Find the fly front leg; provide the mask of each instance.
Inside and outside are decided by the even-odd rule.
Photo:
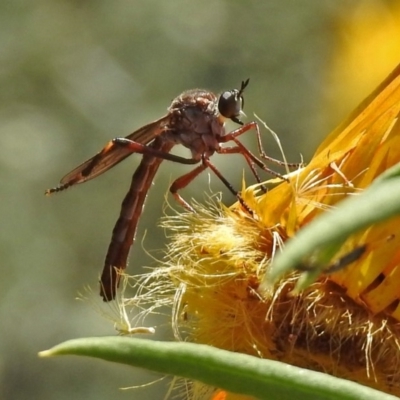
[[[282,161],[278,160],[267,155],[263,147],[260,130],[258,123],[253,121],[242,126],[227,134],[220,138],[220,142],[226,142],[233,141],[239,146],[244,147],[242,143],[236,138],[252,129],[254,129],[256,133],[257,142],[258,148],[261,158],[281,166],[297,168],[301,164],[295,163],[286,163]]]
[[[261,139],[261,135],[258,123],[254,121],[247,123],[244,125],[225,135],[222,139],[223,142],[231,141],[231,140],[236,142],[235,138],[247,132],[252,129],[254,129],[256,133],[257,142],[260,155],[262,158],[267,157],[268,157],[265,152],[262,143]]]
[[[254,161],[255,158],[258,162],[259,161],[256,157],[252,158],[248,155],[246,151],[242,151],[242,149],[238,146],[234,147],[228,147],[220,148],[217,153],[224,154],[242,154],[245,158],[245,159],[251,170],[258,183],[261,184],[262,181],[256,169],[256,164]],[[261,185],[261,189],[265,192],[266,192],[266,188],[262,185]],[[252,153],[248,151],[248,153],[252,154]]]
[[[221,148],[217,153],[224,154],[234,154],[232,153],[241,154],[244,156],[246,161],[250,167],[253,173],[256,178],[258,183],[261,183],[261,180],[258,175],[255,169],[255,165],[259,166],[258,167],[271,175],[288,182],[288,179],[281,174],[269,168],[259,159],[243,145],[240,141],[234,138],[232,140],[238,145],[235,147],[231,147]]]

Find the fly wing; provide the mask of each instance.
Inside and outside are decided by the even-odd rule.
[[[116,144],[111,140],[100,152],[74,169],[62,178],[59,186],[52,189],[49,189],[44,193],[49,194],[63,190],[73,185],[85,182],[96,177],[105,172],[132,154],[132,151],[126,148]],[[143,144],[148,144],[156,137],[160,135],[165,129],[170,117],[167,115],[155,121],[140,128],[126,137],[128,139]]]

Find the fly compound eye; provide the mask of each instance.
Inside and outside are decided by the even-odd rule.
[[[230,91],[226,91],[221,94],[219,98],[218,107],[220,114],[225,117],[231,119],[236,122],[237,121],[233,120],[240,116],[240,112],[242,108],[242,98],[238,97],[239,91],[235,89]]]
[[[243,114],[242,109],[244,105],[244,100],[242,95],[245,88],[249,84],[249,79],[245,80],[247,81],[243,81],[240,90],[235,89],[228,91],[223,92],[220,96],[218,102],[218,109],[221,115],[225,117],[230,119],[236,123],[243,125],[243,123],[238,117]]]

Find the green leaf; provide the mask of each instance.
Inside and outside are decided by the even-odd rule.
[[[296,269],[301,269],[307,261],[315,258],[318,262],[310,262],[317,265],[316,269],[305,272],[301,279],[300,287],[295,289],[302,289],[312,281],[327,267],[326,263],[351,234],[371,225],[400,214],[400,166],[397,165],[388,170],[375,180],[371,186],[360,195],[349,197],[338,204],[334,210],[325,213],[300,230],[293,239],[287,241],[284,250],[275,259],[261,286],[261,290],[267,290],[283,275]]]
[[[70,340],[41,353],[41,357],[63,355],[78,355],[94,357],[109,361],[145,368],[153,371],[197,380],[213,386],[233,392],[253,396],[259,399],[278,400],[335,400],[377,400],[393,400],[397,398],[358,384],[321,373],[303,369],[272,360],[265,360],[251,356],[227,351],[204,345],[188,343],[160,342],[142,339],[115,337],[101,337]]]

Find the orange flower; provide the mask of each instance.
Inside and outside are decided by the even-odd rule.
[[[171,233],[166,266],[153,272],[153,276],[161,287],[163,305],[167,293],[174,296],[173,313],[174,331],[177,339],[209,344],[224,349],[282,361],[306,368],[323,371],[399,395],[400,391],[398,364],[400,360],[400,295],[398,286],[400,271],[399,218],[374,226],[349,238],[335,259],[363,244],[367,250],[346,268],[328,276],[323,276],[296,297],[291,294],[298,275],[293,274],[282,280],[268,296],[259,292],[259,286],[276,252],[283,246],[284,242],[316,217],[349,195],[357,195],[385,170],[400,161],[400,132],[398,120],[400,109],[400,65],[321,145],[308,165],[288,175],[289,180],[260,195],[258,185],[242,190],[245,203],[255,212],[251,217],[238,203],[229,209],[211,204],[196,207],[197,214],[185,213],[165,218],[163,224]],[[220,391],[214,396],[223,396]]]

